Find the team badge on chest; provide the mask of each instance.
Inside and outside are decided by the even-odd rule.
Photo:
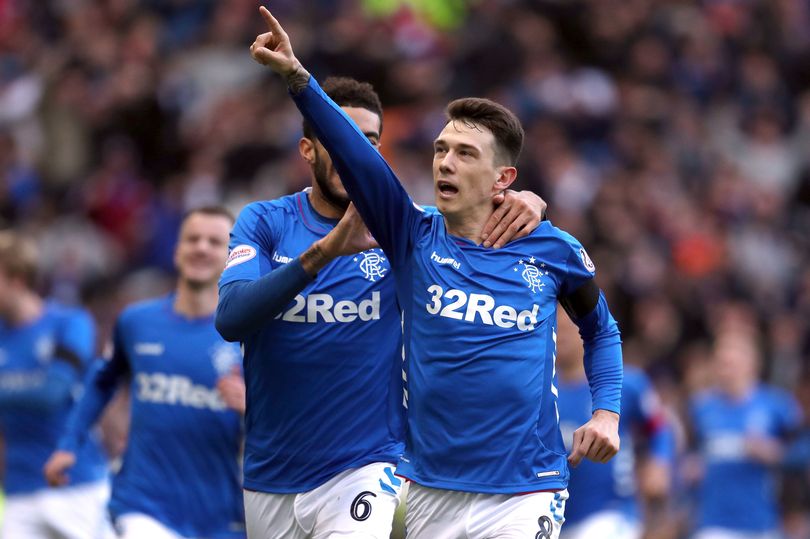
[[[544,268],[546,267],[545,263],[540,263],[539,268],[535,263],[535,258],[532,256],[526,261],[522,259],[518,260],[518,265],[512,269],[516,272],[520,272],[521,276],[533,293],[535,293],[542,290],[545,286],[543,279],[549,272]]]
[[[387,259],[375,250],[370,250],[359,253],[359,255],[354,257],[352,261],[356,262],[365,279],[373,282],[384,277],[388,270],[383,264]]]
[[[230,373],[235,366],[238,366],[242,358],[236,345],[229,343],[216,343],[210,350],[212,364],[219,375],[222,376]]]

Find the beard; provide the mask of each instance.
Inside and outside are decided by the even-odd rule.
[[[331,204],[343,210],[347,209],[350,203],[350,199],[348,197],[336,192],[331,186],[329,182],[329,178],[330,174],[324,161],[320,157],[319,153],[315,151],[315,159],[312,166],[313,174],[317,184],[324,198]]]

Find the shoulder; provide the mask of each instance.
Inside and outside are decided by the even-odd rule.
[[[92,318],[89,312],[84,307],[76,306],[66,305],[56,301],[50,300],[46,303],[45,310],[46,316],[59,321],[78,323],[92,323]]]
[[[250,226],[257,224],[264,219],[277,217],[284,218],[292,215],[298,213],[298,198],[302,193],[297,193],[268,201],[257,201],[247,204],[240,212],[237,219],[237,223]]]
[[[715,392],[711,390],[705,390],[695,393],[689,400],[691,408],[698,413],[708,407],[711,407],[717,400],[717,396]]]
[[[547,245],[551,244],[567,253],[573,250],[579,250],[581,246],[580,242],[570,234],[563,230],[553,225],[550,221],[547,220],[540,223],[536,229],[523,239],[516,241],[542,242]]]
[[[171,307],[172,296],[165,296],[164,297],[154,298],[133,303],[123,309],[118,318],[119,325],[128,325],[132,323],[136,323],[141,320],[147,320],[154,325],[156,318],[165,316]]]
[[[779,387],[763,384],[757,390],[759,398],[766,401],[773,403],[779,406],[792,406],[796,401],[792,393]]]
[[[521,242],[528,241],[530,249],[546,253],[552,260],[556,260],[562,267],[567,267],[569,272],[579,275],[583,278],[592,277],[596,272],[595,265],[580,242],[573,236],[567,232],[555,226],[549,221],[544,221],[527,237],[516,241]]]

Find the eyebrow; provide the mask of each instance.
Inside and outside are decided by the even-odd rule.
[[[465,143],[459,143],[455,145],[458,149],[467,150],[472,150],[478,153],[481,153],[481,150],[476,146]],[[440,145],[449,146],[448,142],[441,138],[437,138],[434,142],[434,147]]]

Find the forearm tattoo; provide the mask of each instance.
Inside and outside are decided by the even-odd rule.
[[[311,74],[299,64],[298,65],[295,70],[286,77],[288,87],[292,93],[297,94],[304,90],[308,84]]]

